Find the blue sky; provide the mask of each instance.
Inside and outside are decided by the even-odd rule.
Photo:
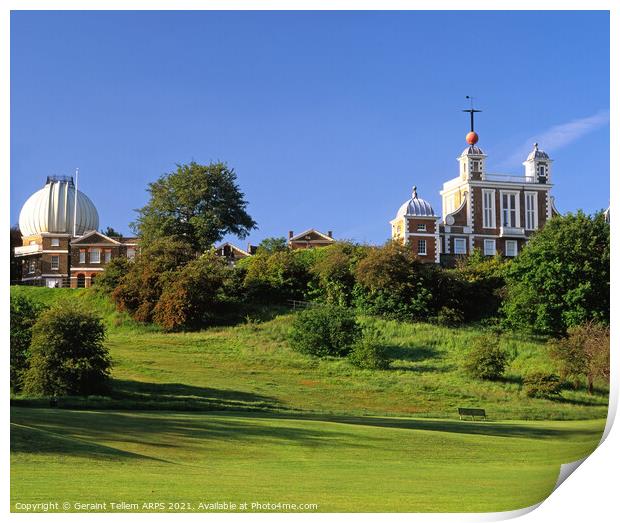
[[[127,234],[136,208],[147,202],[146,184],[181,163],[223,160],[233,167],[259,229],[238,245],[309,228],[334,231],[336,237],[378,243],[390,237],[389,221],[416,184],[420,196],[430,201],[439,214],[441,183],[458,175],[456,158],[464,147],[468,124],[465,95],[473,95],[481,112],[476,125],[490,172],[522,174],[521,164],[535,140],[554,158],[553,189],[559,211],[595,211],[609,205],[609,18],[607,12],[468,12],[13,12],[11,18],[11,223],[16,223],[22,203],[53,174],[70,175],[80,167],[80,187],[98,207],[101,228],[109,225]]]

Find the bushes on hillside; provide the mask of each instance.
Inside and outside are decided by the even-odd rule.
[[[111,361],[104,343],[105,329],[103,322],[96,314],[84,310],[75,302],[60,302],[51,308],[41,313],[33,327],[28,370],[24,373],[23,388],[26,394],[51,396],[99,394],[107,390],[107,383],[110,373]]]
[[[10,384],[12,392],[19,392],[22,387],[22,383],[23,375],[28,366],[28,361],[32,336],[32,329],[38,317],[45,308],[44,306],[24,296],[20,295],[14,296],[10,296]]]
[[[385,346],[382,342],[381,337],[375,332],[365,329],[360,337],[354,343],[348,357],[352,364],[363,369],[373,369],[384,370],[389,368],[390,360],[387,355]]]
[[[590,217],[580,212],[552,218],[542,230],[538,231],[511,264],[506,276],[508,287],[507,298],[503,308],[508,324],[514,327],[554,336],[562,335],[570,328],[590,320],[603,323],[609,323],[610,297],[610,228],[602,212]]]
[[[211,253],[207,253],[183,266],[167,284],[164,288],[153,310],[153,321],[167,330],[174,330],[201,327],[208,324],[212,318],[222,313],[226,303],[230,300],[223,292],[226,279],[231,271],[224,260]]]
[[[360,327],[356,320],[355,315],[352,311],[342,307],[330,305],[309,308],[300,312],[295,316],[289,338],[292,348],[297,351],[319,357],[330,356],[345,356],[350,352],[353,345],[360,336]]]
[[[147,323],[153,321],[153,312],[167,282],[173,280],[176,272],[195,257],[192,247],[186,242],[169,238],[163,238],[155,241],[137,257],[112,293],[113,298],[119,310],[126,310],[136,321]]]
[[[593,393],[595,379],[602,379],[608,382],[610,374],[610,331],[607,325],[590,321],[582,325],[568,328],[567,336],[558,340],[553,340],[549,342],[551,356],[559,363],[561,378],[572,380],[575,388],[579,386],[580,378],[586,378],[588,393]]]
[[[125,256],[119,256],[114,258],[106,264],[103,272],[95,280],[94,284],[95,288],[107,294],[111,294],[120,284],[122,280],[127,274],[131,267],[131,262]]]
[[[464,367],[468,374],[477,379],[490,380],[497,380],[503,375],[507,362],[507,352],[500,347],[500,338],[488,334],[477,337],[473,339],[471,346],[465,357],[464,363]]]
[[[526,396],[531,397],[551,399],[560,395],[561,391],[561,384],[559,376],[554,374],[540,371],[527,374],[524,380],[524,385]]]
[[[370,248],[366,256],[357,264],[355,271],[356,288],[354,290],[354,302],[357,307],[370,314],[378,314],[401,319],[425,319],[431,312],[431,303],[432,295],[427,269],[413,253],[411,248],[396,242],[388,242],[385,246],[377,248]]]

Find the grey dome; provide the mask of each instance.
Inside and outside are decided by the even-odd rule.
[[[462,157],[464,155],[484,155],[484,152],[476,145],[470,145],[464,149],[462,153]]]
[[[548,160],[549,158],[548,154],[542,150],[538,149],[538,143],[534,143],[534,149],[530,152],[527,158],[527,160],[535,160],[539,159]]]
[[[58,177],[48,177],[46,184],[43,188],[31,195],[22,208],[19,217],[19,226],[22,236],[30,236],[42,233],[73,233],[75,190],[73,178]],[[85,194],[78,190],[77,197],[76,234],[81,235],[90,230],[97,230],[99,225],[99,219],[97,211],[93,203]]]
[[[423,217],[435,217],[435,214],[430,203],[418,197],[416,188],[414,185],[412,194],[412,198],[402,204],[397,213],[396,217],[408,216]]]

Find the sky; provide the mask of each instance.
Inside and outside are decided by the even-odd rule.
[[[609,14],[601,11],[287,12],[116,12],[112,11],[76,12],[14,11],[11,16],[11,224],[17,223],[20,209],[30,194],[43,187],[48,175],[71,175],[80,167],[79,188],[97,205],[101,229],[109,226],[128,235],[137,210],[148,201],[147,184],[184,163],[222,161],[234,169],[257,227],[247,239],[225,238],[243,247],[265,238],[313,228],[333,231],[335,238],[382,244],[390,235],[390,221],[416,184],[419,194],[441,214],[441,184],[458,175],[457,157],[466,145],[468,94],[480,110],[475,123],[489,172],[519,175],[534,141],[553,158],[552,183],[559,212],[596,211],[609,206]]]

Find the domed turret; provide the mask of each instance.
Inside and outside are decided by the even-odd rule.
[[[48,177],[44,187],[30,196],[22,208],[19,217],[19,225],[22,236],[26,237],[44,233],[73,234],[75,188],[72,177]],[[75,233],[79,236],[90,230],[97,230],[99,226],[99,219],[97,211],[93,203],[85,194],[78,190],[77,197],[77,208]]]
[[[417,189],[414,185],[412,192],[412,198],[402,204],[397,213],[396,218],[405,216],[418,217],[434,217],[435,215],[432,207],[430,203],[422,199],[417,196]]]
[[[539,148],[537,143],[535,143],[532,150],[523,164],[525,168],[525,176],[527,181],[531,183],[536,183],[545,184],[550,183],[551,177],[551,165],[552,161],[547,153]]]

